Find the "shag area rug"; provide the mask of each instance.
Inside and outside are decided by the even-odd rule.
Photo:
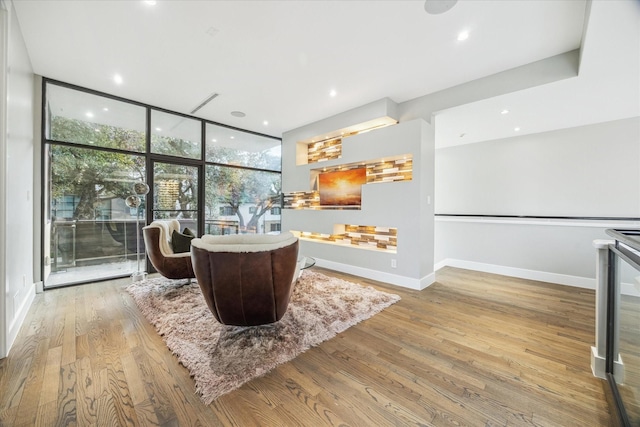
[[[126,288],[144,315],[163,337],[168,347],[190,372],[195,381],[196,391],[207,405],[220,396],[242,386],[246,382],[265,374],[278,365],[293,359],[300,353],[329,339],[352,326],[371,317],[385,308],[400,300],[399,296],[306,270],[295,285],[287,312],[279,322],[271,325],[248,327],[225,326],[217,322],[209,310],[196,282],[184,286],[185,280],[171,280],[161,277],[133,283]]]

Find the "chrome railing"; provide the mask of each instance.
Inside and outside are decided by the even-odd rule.
[[[618,424],[624,426],[640,426],[640,230],[617,230],[611,229],[606,231],[614,240],[609,241],[601,240],[593,242],[598,251],[596,302],[596,345],[592,347],[591,364],[594,375],[607,380],[609,393]]]

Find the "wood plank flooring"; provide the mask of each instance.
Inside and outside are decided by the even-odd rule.
[[[205,407],[195,394],[193,382],[184,366],[180,365],[122,287],[129,279],[47,291],[38,295],[8,358],[0,360],[0,426],[389,426],[609,426],[611,417],[603,390],[603,382],[593,377],[590,370],[590,347],[594,342],[594,291],[444,267],[437,274],[437,282],[423,291],[412,291],[314,267],[317,271],[399,294],[403,300],[384,311]]]

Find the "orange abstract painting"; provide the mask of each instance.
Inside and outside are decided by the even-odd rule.
[[[366,168],[359,168],[350,170],[322,173],[319,176],[320,205],[327,206],[352,206],[361,204],[361,186],[366,183]]]

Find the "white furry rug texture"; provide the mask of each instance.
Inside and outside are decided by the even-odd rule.
[[[329,339],[358,323],[371,317],[399,300],[400,296],[387,293],[312,271],[306,270],[295,285],[287,312],[279,322],[271,325],[248,327],[225,326],[217,322],[209,310],[196,282],[186,285],[184,280],[171,280],[161,277],[133,283],[126,288],[144,315],[163,337],[168,347],[190,372],[201,400],[207,405],[219,397],[268,372],[278,365],[293,359],[300,353]]]

